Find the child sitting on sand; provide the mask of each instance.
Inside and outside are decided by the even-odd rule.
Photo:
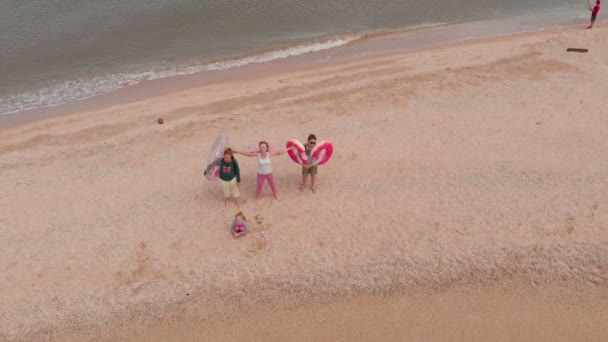
[[[235,239],[247,233],[248,231],[248,226],[247,221],[243,213],[239,211],[235,216],[235,217],[231,225],[231,231]]]

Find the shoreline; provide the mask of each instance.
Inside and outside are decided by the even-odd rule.
[[[311,302],[353,301],[352,305],[373,314],[375,296],[425,289],[442,291],[457,301],[458,292],[444,291],[456,286],[475,289],[520,282],[525,296],[556,285],[574,293],[593,292],[585,299],[598,307],[580,307],[581,315],[593,320],[606,299],[608,254],[608,145],[603,96],[608,90],[608,70],[603,57],[608,51],[607,29],[604,24],[593,30],[568,29],[464,43],[454,46],[342,63],[196,88],[122,105],[5,128],[0,138],[0,206],[0,271],[0,336],[10,340],[35,339],[103,339],[108,327],[117,333],[145,332],[158,321],[171,325],[175,312],[216,323],[219,330],[231,328],[222,321],[240,310],[268,306],[278,315]],[[243,171],[241,192],[248,201],[242,209],[252,224],[251,234],[234,241],[226,228],[237,208],[223,206],[219,184],[205,181],[200,171],[215,135],[228,130],[232,146],[245,147],[264,138],[272,142],[304,137],[312,131],[337,146],[332,160],[321,168],[317,192],[299,191],[300,169],[287,158],[272,159],[282,201],[274,202],[266,191],[259,203],[253,202],[256,160],[238,157]],[[564,51],[571,46],[592,48],[588,54],[575,54]],[[155,124],[158,113],[164,113],[165,125]],[[423,301],[402,304],[414,311]],[[525,303],[517,303],[511,313],[515,317]],[[458,316],[457,304],[446,317]],[[437,325],[437,333],[450,333]]]
[[[458,23],[458,22],[421,25],[399,29],[386,29],[363,32],[349,35],[345,34],[321,37],[301,42],[253,51],[234,60],[240,60],[291,47],[310,45],[315,42],[325,42],[338,39],[352,40],[344,45],[326,50],[297,55],[261,63],[254,63],[224,70],[200,71],[189,74],[165,77],[152,80],[145,80],[79,100],[72,100],[56,105],[37,107],[10,113],[0,114],[0,129],[43,119],[83,112],[95,111],[112,106],[123,105],[186,90],[220,83],[240,81],[282,73],[298,72],[311,67],[326,67],[384,57],[452,47],[460,44],[479,43],[503,37],[513,37],[521,35],[533,35],[551,31],[573,30],[580,26],[566,21],[544,22],[546,26],[538,26],[529,23],[518,28],[508,27],[513,19],[525,22],[525,16],[514,17]],[[507,25],[489,34],[481,34],[484,26],[496,24]],[[230,61],[234,58],[221,58],[204,65]],[[444,32],[454,30],[463,32],[450,36]],[[602,26],[603,22],[597,22],[596,27]],[[438,39],[431,43],[424,41]]]

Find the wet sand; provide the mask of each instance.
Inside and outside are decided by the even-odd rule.
[[[191,314],[183,318],[172,320],[166,319],[147,331],[139,332],[129,329],[110,332],[102,338],[109,341],[118,339],[128,341],[210,340],[235,341],[251,340],[264,341],[337,341],[467,340],[489,340],[602,341],[608,334],[608,328],[605,323],[608,318],[608,291],[590,288],[578,289],[512,283],[496,285],[453,285],[443,291],[415,289],[409,292],[382,296],[370,295],[343,298],[325,303],[313,303],[296,308],[276,310],[258,308],[238,313],[228,318],[208,321],[199,321]]]

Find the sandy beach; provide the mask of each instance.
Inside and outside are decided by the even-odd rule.
[[[0,341],[69,340],[403,340],[607,340],[608,334],[608,123],[605,98],[608,93],[608,26],[585,30],[583,25],[544,32],[472,41],[439,48],[302,68],[281,68],[264,76],[252,75],[125,104],[46,119],[0,129]],[[231,147],[244,148],[264,139],[282,144],[291,137],[303,141],[310,132],[336,145],[332,159],[319,169],[317,192],[299,191],[300,168],[285,156],[272,158],[281,200],[275,203],[267,187],[260,202],[254,203],[256,159],[241,157],[243,210],[253,228],[251,233],[235,241],[227,228],[237,208],[224,206],[220,185],[202,177],[211,143],[222,131],[229,135]],[[588,53],[566,52],[569,47],[588,48]]]

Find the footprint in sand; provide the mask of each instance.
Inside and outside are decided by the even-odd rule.
[[[181,239],[173,241],[169,245],[169,249],[175,250],[177,251],[181,251],[182,249],[182,239]]]
[[[575,217],[571,216],[570,216],[565,219],[566,226],[566,230],[568,234],[572,234],[573,230],[574,232],[575,227],[574,222],[575,224]]]
[[[254,239],[247,252],[252,256],[254,256],[261,252],[269,247],[270,243],[266,231],[263,230],[253,234]]]
[[[146,250],[147,246],[144,241],[140,241],[140,242],[137,246],[135,253],[135,259],[136,269],[127,271],[120,270],[113,275],[120,286],[125,285],[129,285],[142,280],[146,274],[150,270],[151,264],[151,259],[150,255]]]

